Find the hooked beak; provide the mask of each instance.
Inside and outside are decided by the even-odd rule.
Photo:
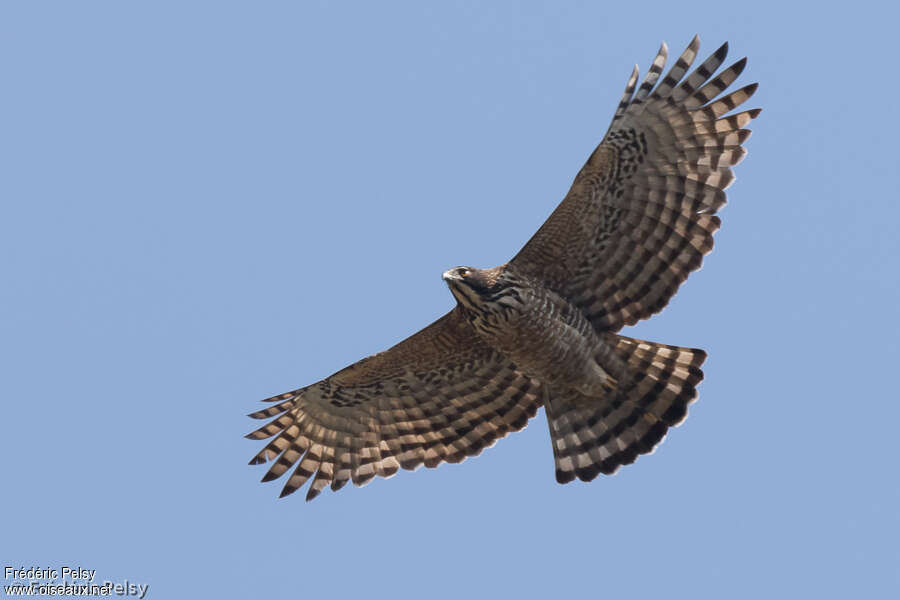
[[[459,275],[457,274],[455,269],[445,271],[442,275],[442,279],[448,284],[452,281],[455,281],[460,279]]]

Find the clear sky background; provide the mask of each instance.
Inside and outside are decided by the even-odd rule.
[[[803,3],[387,2],[4,2],[0,14],[0,269],[0,392],[2,396],[2,566],[96,568],[97,579],[151,584],[148,597],[586,598],[897,598],[900,594],[900,480],[898,465],[900,314],[896,13],[859,1],[838,10]],[[544,415],[477,458],[303,501],[304,491],[279,501],[280,483],[260,484],[265,468],[246,465],[262,445],[244,439],[260,399],[316,381],[413,333],[454,305],[439,274],[453,265],[493,266],[509,259],[552,211],[605,131],[634,62],[645,71],[663,39],[676,56],[697,32],[705,55],[727,39],[733,59],[750,56],[742,81],[762,84],[748,107],[762,107],[711,254],[662,314],[624,334],[709,350],[699,401],[653,456],[589,484],[557,485]]]

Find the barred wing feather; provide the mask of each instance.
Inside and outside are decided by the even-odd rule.
[[[274,461],[263,480],[274,480],[293,469],[284,486],[282,497],[295,491],[311,479],[306,500],[314,499],[328,484],[336,491],[351,480],[360,487],[376,476],[391,477],[401,468],[412,470],[423,464],[432,468],[443,462],[457,463],[480,452],[506,434],[522,429],[540,406],[540,383],[518,372],[513,365],[482,342],[457,308],[426,328],[388,350],[362,360],[313,385],[267,399],[274,404],[249,416],[259,419],[274,419],[246,436],[255,440],[273,438],[249,463],[258,464]]]
[[[566,198],[511,262],[522,271],[562,293],[582,309],[598,330],[615,331],[659,312],[713,247],[713,234],[721,224],[716,212],[726,203],[725,189],[734,181],[732,169],[746,154],[743,144],[751,134],[744,127],[761,112],[756,109],[725,116],[755,93],[756,83],[719,97],[738,77],[747,63],[743,58],[713,77],[727,55],[726,43],[685,78],[699,51],[699,40],[696,36],[666,75],[662,76],[668,50],[664,43],[641,85],[637,87],[638,71],[635,67],[607,134],[577,176]]]

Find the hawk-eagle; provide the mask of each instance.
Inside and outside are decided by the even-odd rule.
[[[713,246],[713,234],[721,225],[716,213],[726,202],[725,190],[734,179],[731,168],[745,156],[746,125],[759,114],[758,108],[725,116],[755,93],[756,83],[721,96],[745,68],[744,58],[713,76],[727,55],[726,43],[687,76],[700,46],[696,36],[664,77],[667,48],[663,43],[640,87],[635,66],[608,131],[576,177],[569,193],[540,229],[510,262],[487,270],[460,266],[442,274],[458,304],[448,314],[390,349],[364,359],[316,383],[265,400],[272,405],[249,415],[256,419],[274,419],[246,436],[255,440],[275,437],[250,461],[252,465],[274,461],[262,480],[271,481],[291,471],[281,495],[290,494],[310,480],[307,501],[329,485],[336,491],[350,481],[362,486],[376,476],[390,477],[399,470],[457,462],[478,454],[504,435],[523,428],[541,405],[546,409],[558,482],[593,479],[652,451],[671,427],[683,421],[703,374],[704,351],[618,336],[619,329],[659,312]]]

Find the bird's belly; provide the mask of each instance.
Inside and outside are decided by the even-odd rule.
[[[511,361],[525,374],[546,383],[564,385],[590,395],[596,395],[609,386],[611,378],[597,363],[595,358],[602,342],[591,325],[579,310],[555,294],[545,292],[525,303],[528,308],[499,327],[492,328],[494,333],[488,341]]]

